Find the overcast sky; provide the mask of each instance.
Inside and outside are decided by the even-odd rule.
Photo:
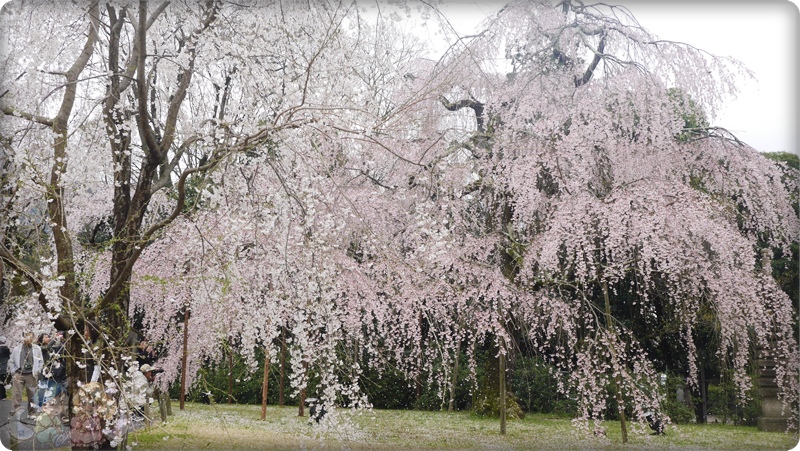
[[[730,100],[721,110],[714,124],[725,128],[758,150],[766,152],[781,151],[800,153],[800,138],[798,134],[798,49],[800,16],[796,4],[786,0],[736,2],[705,1],[677,2],[630,0],[610,0],[605,3],[622,4],[628,7],[640,24],[662,39],[686,42],[716,55],[732,57],[742,62],[755,73],[756,82],[742,80],[740,94],[735,100]],[[452,24],[462,33],[470,33],[481,18],[497,10],[504,2],[473,0],[455,0],[453,5],[445,8]]]
[[[742,83],[738,98],[730,102],[717,119],[715,124],[726,128],[760,151],[783,151],[797,153],[800,148],[798,141],[798,48],[800,16],[796,5],[788,1],[752,2],[728,2],[656,3],[627,1],[625,3],[643,26],[663,38],[684,41],[717,55],[735,57],[755,72],[756,82]]]
[[[800,41],[800,15],[796,5],[788,0],[751,1],[741,2],[681,1],[609,0],[608,3],[620,3],[626,5],[643,26],[663,39],[683,41],[717,55],[735,57],[756,73],[757,82],[742,81],[739,98],[728,102],[717,117],[714,125],[725,127],[759,151],[783,151],[800,153],[800,136],[797,125],[800,114],[798,107],[798,47],[796,42]],[[497,10],[504,2],[493,0],[454,0],[453,5],[445,9],[453,24],[461,32],[468,35],[483,18]],[[8,1],[0,0],[0,6]]]

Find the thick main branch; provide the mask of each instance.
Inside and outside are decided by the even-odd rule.
[[[478,130],[481,133],[485,132],[483,111],[484,113],[484,104],[474,99],[463,99],[456,102],[451,102],[443,96],[438,97],[443,105],[448,111],[457,111],[463,108],[469,107],[474,111]]]

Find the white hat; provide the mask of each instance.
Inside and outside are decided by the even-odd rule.
[[[0,343],[6,343],[7,340],[5,336],[0,336]]]
[[[152,370],[154,368],[148,364],[145,364],[140,367],[140,371],[143,372],[147,372]]]

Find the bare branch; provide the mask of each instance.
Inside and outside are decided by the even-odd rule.
[[[140,31],[137,36],[138,51],[136,77],[138,93],[138,112],[137,121],[140,137],[144,145],[147,155],[154,161],[160,161],[159,147],[152,129],[150,125],[149,115],[147,109],[147,88],[145,68],[146,56],[146,33]],[[147,4],[146,0],[140,0],[139,5],[139,30],[146,30]]]
[[[178,164],[188,148],[201,139],[200,137],[195,136],[185,140],[174,154],[170,162],[164,166],[159,178],[152,184],[151,192],[154,193],[159,190],[167,187],[171,185],[171,173]]]
[[[135,30],[134,46],[125,70],[124,74],[121,73],[120,92],[124,92],[129,86],[131,82],[135,80],[134,76],[138,65],[139,49],[138,51],[139,40],[138,36],[140,28],[136,22],[132,22]],[[163,12],[170,3],[170,1],[164,1],[155,9],[146,22],[145,31],[149,29],[155,21],[158,16]]]
[[[41,290],[42,285],[35,271],[24,263],[16,258],[4,244],[4,240],[0,240],[0,260],[5,262],[16,271],[20,273],[32,284],[34,289],[38,291]]]
[[[50,311],[47,299],[42,292],[42,282],[35,271],[23,262],[16,258],[4,244],[5,239],[0,239],[0,268],[2,268],[4,262],[16,271],[22,274],[31,285],[34,290],[39,293],[38,298],[39,303],[45,311]],[[66,330],[68,326],[67,320],[60,315],[55,320],[56,327],[61,330]],[[0,273],[0,282],[2,279],[2,273]],[[71,300],[66,299],[68,303]]]
[[[219,4],[213,0],[209,0],[205,3],[208,9],[207,15],[198,29],[194,30],[186,45],[187,50],[190,56],[188,66],[184,71],[179,74],[179,84],[175,93],[170,102],[165,123],[164,130],[163,140],[159,149],[160,155],[165,155],[171,146],[174,138],[178,114],[192,79],[196,54],[195,46],[198,38],[211,24],[216,19],[219,8]]]
[[[64,205],[64,191],[61,185],[61,176],[66,172],[67,160],[68,122],[76,99],[78,78],[85,68],[91,58],[97,37],[99,24],[99,6],[97,0],[91,4],[88,14],[90,21],[87,39],[80,54],[66,74],[67,82],[64,88],[64,94],[59,111],[53,121],[52,128],[55,135],[53,143],[53,161],[46,196],[48,200],[47,210],[49,219],[52,225],[53,238],[56,250],[58,273],[66,278],[60,292],[62,297],[71,301],[76,300],[76,294],[75,271],[72,241],[67,229],[67,220]]]
[[[593,75],[594,71],[601,60],[604,56],[605,41],[606,35],[603,33],[599,42],[597,50],[592,49],[594,52],[594,57],[588,68],[587,68],[582,77],[579,78],[575,77],[575,86],[578,87],[584,84],[588,83]]]
[[[45,117],[24,112],[19,111],[7,106],[2,106],[4,107],[0,107],[0,111],[6,115],[19,117],[48,127],[53,127],[53,120]]]

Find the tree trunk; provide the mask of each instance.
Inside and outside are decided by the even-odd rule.
[[[265,360],[263,373],[262,392],[262,408],[261,419],[266,420],[267,399],[268,393],[268,382],[270,365],[270,361],[269,348],[265,346]]]
[[[184,410],[185,405],[186,383],[188,355],[188,335],[189,315],[190,313],[188,304],[184,306],[184,320],[183,343],[182,365],[181,372],[180,402],[180,410]]]
[[[99,23],[99,4],[93,1],[89,9],[89,26],[87,39],[81,53],[67,72],[63,98],[56,117],[50,123],[53,133],[53,164],[51,170],[49,184],[46,194],[48,217],[52,225],[51,229],[55,246],[58,275],[64,277],[63,284],[59,289],[65,305],[72,304],[80,309],[78,313],[83,314],[83,303],[77,293],[76,273],[72,242],[68,233],[67,218],[64,208],[63,188],[60,177],[66,172],[68,159],[67,150],[69,133],[68,124],[75,101],[80,76],[91,58],[98,33]],[[77,393],[79,376],[81,371],[76,362],[81,356],[82,343],[77,333],[67,337],[67,368],[69,379],[68,386],[70,394]],[[62,331],[70,327],[62,314],[56,321]],[[74,413],[72,396],[68,396],[68,419],[72,419]],[[39,301],[47,310],[45,297],[40,294]]]

